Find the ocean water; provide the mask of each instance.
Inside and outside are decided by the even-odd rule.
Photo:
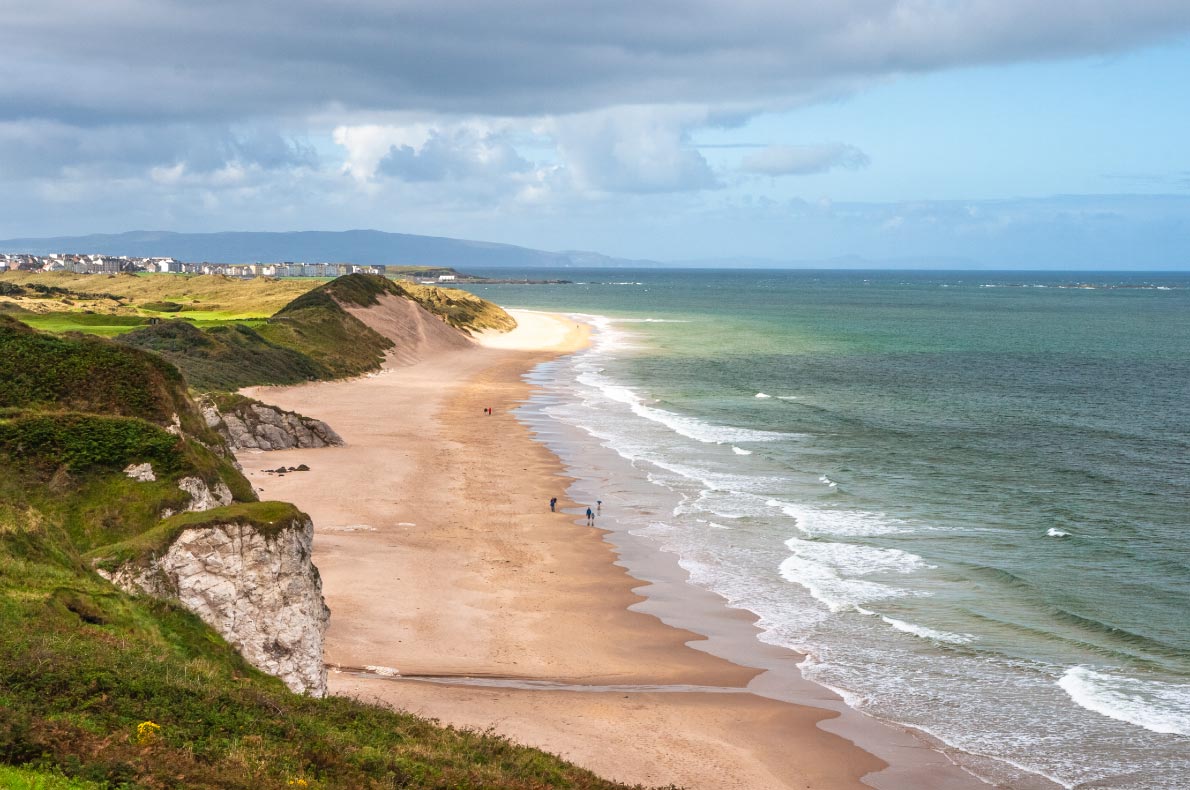
[[[543,393],[525,408],[548,443],[555,424],[572,472],[603,500],[606,517],[660,551],[675,554],[690,581],[757,615],[761,640],[806,654],[800,670],[867,715],[920,729],[968,756],[974,772],[1013,787],[1029,776],[1043,776],[1063,786],[1154,790],[1190,787],[1190,274],[674,271],[566,271],[577,284],[561,286],[474,286],[472,290],[503,305],[580,313],[597,326],[592,349],[543,366],[533,374]]]

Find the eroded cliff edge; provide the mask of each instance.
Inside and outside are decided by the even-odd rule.
[[[297,448],[315,448],[344,445],[342,438],[325,422],[291,412],[237,394],[217,394],[201,397],[198,403],[207,426],[218,432],[233,450],[281,450]]]
[[[291,690],[320,697],[326,694],[326,673],[323,661],[323,640],[330,613],[323,600],[320,576],[312,561],[313,524],[306,515],[283,503],[268,502],[218,508],[205,512],[171,517],[151,533],[132,541],[94,553],[96,570],[125,591],[176,600],[223,636],[251,665],[284,681]]]

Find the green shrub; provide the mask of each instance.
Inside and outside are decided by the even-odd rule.
[[[183,378],[176,368],[158,357],[99,338],[80,335],[57,336],[36,331],[10,317],[0,315],[0,407],[51,408],[140,417],[159,424],[170,424],[176,414],[184,420],[190,418],[192,430],[201,428],[201,422],[189,403]]]
[[[178,469],[181,439],[146,420],[73,413],[50,414],[36,414],[0,420],[0,454],[7,457],[8,463],[51,472],[61,467],[73,472],[82,472],[98,469],[117,471],[132,463],[150,462],[158,470],[167,472]]]
[[[182,311],[184,306],[178,303],[169,301],[153,301],[144,303],[140,305],[141,309],[157,312],[174,313]]]

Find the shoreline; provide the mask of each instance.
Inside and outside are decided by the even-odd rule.
[[[814,683],[814,706],[793,703],[772,684],[771,668],[732,661],[731,640],[756,631],[751,613],[718,607],[734,625],[711,638],[671,624],[684,603],[658,589],[659,581],[625,569],[623,535],[582,525],[563,463],[513,412],[533,392],[524,375],[541,363],[584,345],[584,329],[545,336],[519,346],[510,335],[489,347],[453,352],[356,380],[253,390],[253,396],[328,422],[346,438],[348,447],[240,454],[246,473],[266,498],[289,499],[315,518],[315,555],[332,615],[326,650],[333,692],[384,702],[451,724],[494,731],[556,753],[609,778],[642,783],[674,782],[691,788],[864,787],[863,775],[885,788],[897,775],[919,787],[960,785],[919,783],[942,768],[943,757],[915,739],[883,750],[888,758],[912,744],[935,757],[913,775],[887,768],[886,762],[852,743],[855,734],[838,721],[842,700]],[[263,471],[279,463],[309,465],[312,471],[280,477]],[[796,654],[761,645],[788,668]],[[550,494],[575,514],[548,512]],[[562,320],[539,312],[533,322]],[[872,720],[875,729],[897,732]]]

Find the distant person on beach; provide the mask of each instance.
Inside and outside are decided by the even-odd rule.
[[[551,498],[549,503],[551,512],[556,512],[557,497]]]
[[[589,506],[586,511],[587,521],[588,525],[594,525],[595,514]]]
[[[602,502],[601,500],[597,500],[597,505],[596,512],[601,513],[601,508]]]

